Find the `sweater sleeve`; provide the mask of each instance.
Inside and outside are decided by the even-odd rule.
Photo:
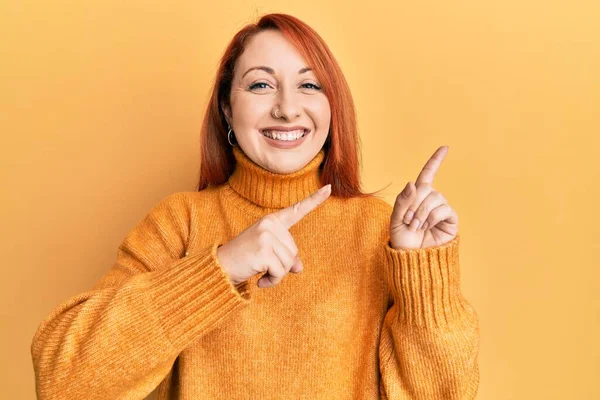
[[[31,344],[31,352],[35,375],[37,399],[142,399],[151,392],[169,372],[179,353],[193,341],[226,321],[233,313],[249,304],[250,296],[245,282],[234,286],[216,257],[216,249],[221,243],[215,242],[188,255],[186,250],[189,233],[190,210],[186,192],[178,192],[165,197],[128,233],[118,249],[114,265],[91,290],[73,296],[53,309],[38,327]]]
[[[391,247],[388,236],[382,252],[391,294],[392,301],[383,322],[379,347],[380,389],[382,399],[474,399],[479,385],[478,351],[479,347],[479,331],[477,314],[460,292],[458,251],[460,238],[458,234],[454,239],[444,245],[422,249],[395,249]]]

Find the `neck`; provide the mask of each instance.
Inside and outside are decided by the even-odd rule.
[[[235,169],[228,181],[231,188],[241,196],[259,206],[267,208],[283,208],[292,205],[309,196],[322,186],[320,179],[320,167],[326,153],[322,148],[315,157],[299,170],[294,172],[281,174],[272,172],[257,164],[247,156],[239,146],[233,146],[233,152],[236,162]]]

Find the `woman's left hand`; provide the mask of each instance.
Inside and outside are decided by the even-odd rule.
[[[432,157],[428,160],[418,177],[415,184],[408,182],[403,191],[397,196],[391,218],[390,229],[390,244],[395,249],[414,249],[431,247],[443,245],[455,238],[458,232],[458,216],[441,193],[434,190],[432,186],[433,180],[437,171],[448,151],[448,146],[442,146],[436,150]]]

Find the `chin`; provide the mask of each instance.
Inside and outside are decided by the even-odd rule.
[[[287,174],[295,172],[299,170],[311,160],[308,157],[300,154],[285,153],[281,153],[276,155],[272,155],[268,157],[269,161],[268,166],[265,168],[273,172],[279,174]]]
[[[287,174],[295,172],[302,168],[302,163],[291,163],[288,159],[287,162],[275,162],[271,163],[272,166],[268,168],[270,171],[279,174]]]

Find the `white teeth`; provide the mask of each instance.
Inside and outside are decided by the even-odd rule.
[[[285,133],[284,132],[274,131],[263,131],[262,134],[273,139],[275,139],[285,141],[291,141],[296,140],[304,136],[304,130],[296,130],[298,131],[293,131]]]

